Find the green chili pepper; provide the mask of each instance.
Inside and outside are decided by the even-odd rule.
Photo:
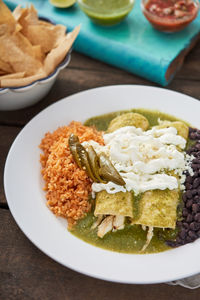
[[[68,140],[69,147],[72,155],[75,161],[80,168],[82,167],[81,164],[80,158],[77,151],[77,144],[79,143],[79,139],[78,136],[77,136],[73,134],[71,134]]]
[[[88,149],[88,153],[89,161],[91,168],[92,171],[94,175],[97,180],[97,182],[104,183],[104,184],[108,182],[104,180],[100,177],[99,172],[99,160],[97,155],[93,147],[91,146],[89,146]]]
[[[106,184],[109,180],[119,185],[125,185],[125,182],[106,155],[102,152],[99,157],[97,155],[93,147],[89,145],[88,151],[88,153],[84,147],[83,147],[79,141],[79,139],[76,135],[72,134],[71,134],[68,141],[70,150],[74,159],[78,166],[84,170],[87,174],[94,182],[98,182]]]
[[[81,162],[81,166],[85,171],[90,178],[95,182],[97,182],[97,180],[94,175],[91,169],[89,161],[88,154],[85,148],[79,143],[78,142],[76,146],[77,152]]]
[[[108,158],[104,153],[101,153],[99,157],[100,168],[99,172],[101,177],[106,180],[109,181],[111,181],[117,184],[122,186],[125,185],[125,182],[121,176],[115,168],[111,162]]]

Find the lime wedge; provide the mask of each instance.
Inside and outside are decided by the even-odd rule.
[[[54,6],[60,8],[66,8],[71,6],[77,1],[75,0],[49,0],[50,3]]]

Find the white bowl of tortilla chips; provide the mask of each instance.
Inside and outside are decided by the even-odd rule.
[[[23,108],[35,104],[44,97],[48,93],[55,81],[57,76],[61,70],[67,66],[70,60],[70,50],[81,28],[77,27],[71,32],[66,34],[66,27],[62,25],[55,25],[46,19],[38,19],[37,12],[33,6],[26,8],[17,7],[12,13],[2,1],[0,0],[0,11],[1,15],[0,22],[0,104],[0,110],[14,110]]]

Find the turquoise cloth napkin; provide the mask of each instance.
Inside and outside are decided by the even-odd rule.
[[[4,1],[13,9],[17,4],[23,5],[33,3],[41,16],[49,18],[57,23],[65,24],[70,31],[76,26],[81,24],[81,30],[74,46],[75,50],[93,58],[97,59],[117,67],[121,68],[164,86],[168,84],[175,74],[176,70],[170,78],[166,78],[166,73],[170,65],[173,61],[185,48],[189,47],[190,43],[200,31],[200,16],[184,30],[178,33],[172,34],[161,33],[152,28],[141,12],[140,5],[140,1],[136,0],[135,6],[127,18],[120,24],[113,27],[104,27],[93,24],[83,12],[79,8],[77,4],[68,9],[58,9],[49,4],[49,0],[33,0],[31,1],[17,0]]]

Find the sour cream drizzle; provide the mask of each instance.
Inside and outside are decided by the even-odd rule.
[[[187,160],[185,153],[180,151],[180,149],[184,149],[186,145],[186,140],[177,134],[176,128],[172,127],[161,129],[154,127],[151,130],[145,131],[139,128],[135,128],[134,126],[126,126],[128,127],[123,127],[111,133],[103,135],[105,145],[104,147],[93,141],[85,142],[83,144],[87,149],[87,146],[92,145],[98,154],[104,152],[110,159],[115,167],[123,178],[126,183],[125,187],[109,182],[107,184],[97,183],[92,183],[92,191],[97,192],[105,190],[109,193],[124,192],[133,190],[137,194],[150,190],[161,189],[159,190],[171,189],[169,190],[177,189],[179,185],[177,177],[167,174],[166,171],[172,171],[180,177],[182,176],[184,170],[188,168],[190,161],[187,155]]]

